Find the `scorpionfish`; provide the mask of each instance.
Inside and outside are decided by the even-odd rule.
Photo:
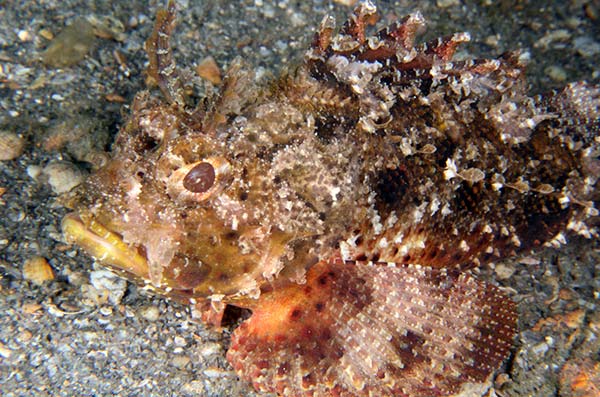
[[[74,210],[61,224],[66,238],[118,273],[165,296],[198,306],[210,322],[217,325],[227,304],[247,309],[252,313],[233,333],[227,358],[240,377],[251,382],[256,389],[284,396],[477,396],[487,391],[493,375],[510,353],[517,322],[515,303],[499,288],[476,278],[472,269],[524,250],[561,243],[568,232],[596,238],[600,140],[600,87],[581,82],[541,96],[528,96],[523,54],[511,51],[495,59],[452,60],[456,47],[470,38],[465,32],[423,43],[415,41],[425,24],[421,13],[413,13],[373,34],[367,31],[378,20],[376,8],[370,1],[360,2],[347,22],[338,30],[332,17],[324,17],[301,64],[263,85],[238,61],[233,61],[216,93],[193,104],[184,75],[175,65],[169,41],[175,26],[175,3],[157,13],[154,31],[145,46],[149,57],[148,74],[160,89],[159,96],[145,90],[135,97],[128,120],[118,133],[110,161],[91,176],[70,201]]]

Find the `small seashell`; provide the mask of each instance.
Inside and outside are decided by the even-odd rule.
[[[342,5],[346,6],[351,7],[355,6],[357,2],[357,0],[334,0],[334,2],[335,2]]]
[[[47,40],[51,40],[54,38],[54,34],[49,30],[45,28],[43,28],[38,32],[39,36],[40,36]]]
[[[434,145],[430,144],[426,144],[421,148],[420,153],[427,154],[432,154],[436,152],[437,150],[437,149]]]
[[[52,269],[45,258],[39,256],[35,256],[30,258],[24,262],[22,272],[24,279],[28,280],[32,282],[37,285],[43,285],[45,281],[50,281],[54,279],[54,274]]]
[[[84,181],[86,176],[84,172],[73,164],[69,162],[60,161],[50,162],[42,171],[42,174],[50,185],[55,194],[59,194],[66,193]]]
[[[0,133],[0,160],[12,160],[20,156],[23,152],[25,145],[25,140],[17,134],[9,131],[1,130]]]
[[[553,192],[554,192],[555,189],[550,185],[548,184],[540,184],[542,185],[538,185],[535,190],[540,193],[543,194],[549,194]]]

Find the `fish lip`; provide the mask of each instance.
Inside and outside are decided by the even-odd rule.
[[[65,216],[61,223],[61,227],[63,235],[66,241],[82,248],[92,257],[115,270],[120,271],[141,279],[147,280],[150,278],[148,263],[146,258],[140,254],[136,248],[125,243],[121,235],[112,231],[94,219],[94,217],[88,214],[70,213]]]

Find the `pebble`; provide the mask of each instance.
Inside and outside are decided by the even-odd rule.
[[[152,306],[147,307],[142,309],[140,314],[147,320],[153,322],[158,320],[160,315],[160,313],[157,307],[153,306]]]
[[[45,258],[39,256],[35,256],[26,260],[23,265],[22,272],[24,279],[28,280],[32,282],[37,285],[43,285],[46,281],[50,281],[54,279],[54,275],[53,271],[51,267]]]
[[[189,364],[191,360],[189,357],[185,356],[175,356],[171,361],[172,365],[176,367],[181,369],[185,367]]]
[[[104,306],[99,309],[100,314],[101,314],[104,316],[109,316],[113,314],[113,309],[109,306]]]
[[[98,295],[91,297],[95,299],[98,304],[109,302],[113,305],[118,305],[121,301],[125,293],[127,285],[127,282],[113,273],[107,270],[95,270],[90,273],[90,282],[95,291],[94,292]],[[90,290],[88,291],[88,297],[90,297]]]
[[[0,160],[4,161],[7,160],[12,160],[20,156],[23,152],[25,145],[25,140],[17,134],[9,131],[4,130],[0,130]]]
[[[357,1],[358,0],[334,0],[334,2],[342,5],[352,7],[356,5]]]
[[[534,43],[534,47],[538,48],[542,48],[547,49],[552,43],[559,42],[565,42],[571,39],[571,34],[568,30],[564,29],[557,29],[559,30],[550,31],[540,39]]]
[[[180,336],[176,336],[173,341],[175,346],[181,347],[185,347],[187,344],[186,339]]]
[[[33,334],[29,331],[25,329],[23,330],[21,330],[17,337],[17,340],[22,343],[26,343],[30,341],[33,337]]]
[[[203,371],[203,373],[206,377],[211,378],[217,378],[230,376],[232,374],[231,371],[227,371],[223,369],[216,367],[209,367]]]
[[[86,179],[86,175],[80,168],[69,162],[63,161],[55,161],[48,164],[42,171],[42,175],[51,187],[54,193],[59,194],[65,193],[71,190],[80,184]]]
[[[573,42],[575,48],[579,54],[585,57],[591,57],[600,54],[600,42],[593,40],[593,38],[588,36],[582,36],[576,38]]]
[[[436,5],[440,8],[448,8],[448,7],[460,5],[460,0],[437,0],[436,3]]]
[[[514,274],[515,270],[514,266],[508,266],[504,263],[500,263],[496,265],[495,270],[498,279],[501,280],[507,279],[511,277]]]
[[[561,67],[557,65],[554,65],[547,67],[544,71],[549,78],[556,82],[564,82],[567,78],[567,74],[564,68]]]
[[[21,42],[27,42],[32,41],[33,37],[31,33],[29,31],[25,30],[19,30],[17,34],[18,37]]]
[[[22,312],[26,314],[30,314],[30,315],[35,313],[42,309],[43,307],[41,304],[37,303],[26,303],[22,305],[21,310]]]
[[[42,174],[43,168],[39,166],[35,165],[31,165],[26,168],[27,175],[28,174],[32,179],[37,180],[40,175]]]
[[[12,351],[3,344],[0,341],[0,356],[7,359],[12,355]]]
[[[221,353],[222,349],[222,348],[221,344],[217,343],[206,343],[201,347],[200,352],[201,356],[206,358],[210,356],[216,355]]]
[[[204,383],[202,381],[198,380],[194,380],[183,385],[181,389],[182,395],[187,396],[199,396],[204,395],[205,391]]]
[[[43,28],[38,33],[40,36],[47,40],[52,40],[54,37],[54,35],[50,30]]]

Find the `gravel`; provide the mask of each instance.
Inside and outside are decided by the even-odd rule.
[[[12,159],[0,161],[0,394],[6,396],[104,396],[108,395],[256,396],[249,385],[239,381],[224,357],[233,325],[220,332],[206,328],[187,307],[146,295],[134,286],[108,278],[87,257],[61,239],[60,220],[66,212],[56,194],[71,188],[70,182],[100,165],[135,93],[144,88],[145,57],[143,43],[150,33],[158,1],[46,0],[0,8],[0,131],[23,145]],[[481,276],[504,287],[518,304],[521,328],[511,358],[495,381],[496,393],[501,396],[574,395],[561,369],[581,359],[599,360],[600,316],[594,314],[600,301],[600,253],[598,242],[572,238],[570,244],[558,250],[547,250],[481,269]],[[600,79],[599,1],[467,1],[403,0],[394,2],[378,1],[383,21],[419,9],[430,23],[425,39],[458,31],[470,31],[474,41],[462,47],[457,56],[495,56],[507,50],[520,48],[532,54],[528,73],[533,93],[555,89],[570,81],[585,79],[597,83]],[[342,22],[350,10],[345,1],[220,1],[202,2],[179,0],[179,24],[173,41],[178,63],[192,70],[209,55],[222,70],[238,55],[264,79],[297,62],[324,14],[332,13]],[[39,285],[23,278],[21,268],[30,257],[45,257],[56,277]],[[71,174],[57,186],[47,174],[55,163]],[[75,48],[55,56],[57,40]]]

